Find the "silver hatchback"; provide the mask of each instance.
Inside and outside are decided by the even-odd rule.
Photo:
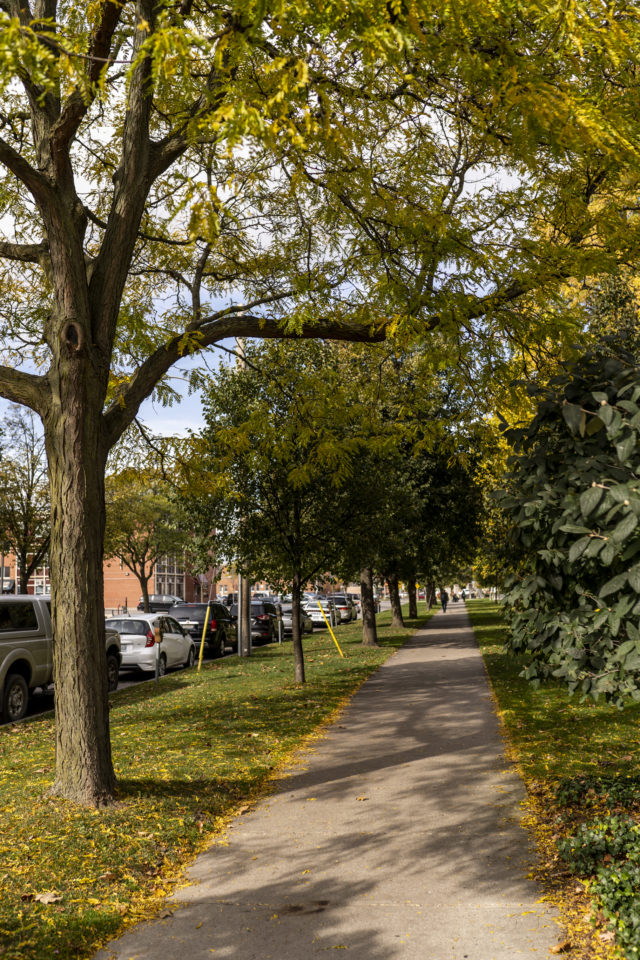
[[[192,639],[175,619],[165,614],[159,613],[131,614],[107,619],[106,626],[119,632],[121,644],[121,670],[131,670],[135,669],[146,672],[156,672],[156,630],[160,635],[158,672],[162,677],[167,669],[180,666],[191,667],[195,663],[196,649]]]

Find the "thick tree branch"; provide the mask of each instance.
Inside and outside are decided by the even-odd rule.
[[[0,162],[9,170],[25,185],[36,200],[43,201],[50,193],[51,188],[46,178],[34,168],[4,140],[0,138]]]
[[[0,365],[0,396],[13,402],[27,406],[42,416],[48,406],[49,396],[49,390],[48,381],[46,377],[26,373],[15,369]]]
[[[0,258],[2,258],[27,263],[40,263],[42,258],[48,254],[48,246],[46,243],[32,244],[24,244],[14,243],[7,241],[0,241]]]
[[[52,151],[54,154],[65,149],[72,140],[94,99],[96,85],[108,60],[114,33],[121,17],[126,0],[106,0],[102,8],[100,20],[95,26],[91,39],[89,50],[88,87],[90,96],[76,88],[62,108],[61,114],[51,130]]]
[[[189,347],[197,346],[195,353],[224,339],[239,337],[263,339],[267,338],[286,339],[306,338],[339,340],[349,342],[383,342],[386,337],[386,329],[374,330],[359,324],[322,317],[312,324],[305,324],[299,334],[287,333],[275,319],[236,313],[203,323],[202,327],[190,334]],[[158,349],[142,363],[125,386],[120,391],[104,415],[105,437],[108,447],[112,446],[136,416],[140,405],[152,392],[159,380],[185,352],[184,335],[179,335]]]

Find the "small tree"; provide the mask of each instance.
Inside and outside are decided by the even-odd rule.
[[[299,614],[303,584],[340,563],[344,532],[359,514],[366,514],[367,504],[358,485],[357,460],[370,441],[371,427],[363,407],[353,401],[342,375],[339,347],[317,342],[294,345],[275,342],[248,345],[243,367],[222,368],[208,391],[205,403],[206,426],[196,458],[202,473],[203,497],[194,496],[190,510],[202,531],[214,530],[217,549],[236,562],[239,570],[253,579],[260,577],[293,592],[293,646],[296,682],[304,682],[305,676]]]
[[[165,555],[179,555],[187,547],[189,531],[180,526],[178,511],[162,482],[131,468],[106,479],[107,510],[105,540],[105,557],[117,557],[138,579],[142,594],[144,610],[149,611],[149,580],[158,561]]]
[[[0,461],[0,529],[4,548],[16,555],[19,571],[19,591],[26,594],[29,580],[36,569],[47,562],[50,539],[50,509],[46,454],[43,437],[36,418],[31,411],[12,406],[11,411],[5,421],[3,435],[4,447]]]

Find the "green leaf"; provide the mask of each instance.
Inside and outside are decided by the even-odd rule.
[[[585,431],[586,421],[586,412],[578,405],[565,402],[562,408],[562,415],[573,434],[578,433],[583,436]]]
[[[587,516],[597,509],[605,494],[605,490],[599,486],[592,486],[586,490],[581,494],[579,499],[580,507],[583,516]]]
[[[580,557],[590,543],[591,538],[587,536],[581,538],[571,545],[568,557],[570,563],[572,563]]]
[[[630,652],[635,651],[636,645],[636,641],[629,639],[631,640],[624,641],[617,649],[615,653],[615,660],[623,660]]]
[[[627,576],[628,580],[630,586],[634,592],[640,594],[640,566],[636,565],[638,566],[633,567],[627,572]]]
[[[638,523],[638,517],[632,513],[628,513],[617,525],[611,533],[612,540],[618,543],[624,542],[633,532],[636,528]]]
[[[622,573],[614,577],[605,584],[599,591],[599,596],[603,598],[621,589],[626,585],[627,579],[627,573]]]
[[[620,462],[626,462],[637,447],[637,439],[634,433],[632,434],[616,445],[616,452]]]

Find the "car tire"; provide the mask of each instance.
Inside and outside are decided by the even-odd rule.
[[[196,657],[195,647],[193,643],[190,646],[188,656],[186,660],[184,665],[185,669],[191,668],[194,666]]]
[[[159,677],[163,677],[166,675],[167,663],[166,656],[164,653],[159,657],[158,672]]]
[[[114,692],[118,687],[120,663],[118,656],[112,653],[107,655],[107,676],[108,692]]]
[[[27,711],[29,695],[27,683],[21,675],[17,674],[10,674],[7,678],[4,690],[2,717],[5,722],[14,722],[23,718]]]

